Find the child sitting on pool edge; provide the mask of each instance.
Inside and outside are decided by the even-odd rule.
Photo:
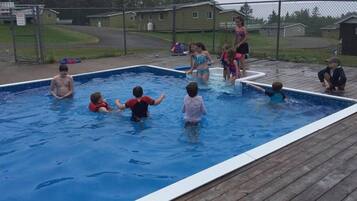
[[[206,110],[202,96],[198,96],[198,86],[196,82],[190,82],[186,87],[187,94],[189,94],[184,97],[184,103],[183,108],[184,118],[186,125],[189,124],[196,124],[201,121],[203,115],[207,113]]]
[[[91,93],[90,100],[91,101],[88,107],[90,111],[95,112],[104,112],[106,113],[112,111],[112,110],[108,104],[103,98],[100,92],[96,92],[92,94]]]
[[[272,89],[270,90],[262,89],[264,88],[248,83],[246,83],[246,84],[255,88],[256,89],[265,93],[265,95],[269,96],[272,102],[278,103],[282,102],[286,99],[286,95],[282,92],[283,84],[280,82],[273,82],[272,85]]]
[[[132,114],[131,120],[137,122],[141,120],[141,118],[147,117],[149,116],[148,107],[150,105],[159,105],[165,97],[163,94],[157,99],[155,100],[148,96],[143,96],[143,90],[141,86],[137,86],[133,88],[133,92],[134,98],[128,100],[125,104],[121,104],[120,100],[118,98],[115,102],[117,106],[120,110],[123,110],[127,108],[131,108]]]

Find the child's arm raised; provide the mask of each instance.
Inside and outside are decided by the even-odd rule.
[[[252,87],[262,92],[265,92],[265,89],[261,88],[263,87],[258,86],[248,83],[246,83],[247,85]]]
[[[154,105],[158,105],[162,102],[165,97],[164,93],[163,95],[162,93],[159,98],[155,100]]]

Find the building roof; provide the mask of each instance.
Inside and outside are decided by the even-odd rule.
[[[301,23],[281,23],[281,27],[279,28],[283,29],[281,28],[286,28],[296,26],[302,26],[306,27],[307,26]],[[276,29],[278,28],[278,24],[277,23],[273,23],[271,24],[267,24],[262,27],[263,28],[267,29],[268,28],[272,29]]]
[[[328,25],[319,29],[323,30],[338,30],[340,26],[338,25],[340,24],[330,24],[332,25]]]
[[[159,7],[148,9],[135,10],[126,12],[127,13],[135,13],[133,14],[140,13],[145,13],[162,12],[166,12],[174,10],[172,5],[168,5],[168,6]],[[182,9],[185,8],[195,7],[205,5],[214,5],[214,3],[207,1],[205,2],[193,3],[189,4],[185,3],[186,4],[176,4],[176,10]],[[121,13],[123,12],[112,12],[108,13],[104,13],[100,14],[86,16],[89,18],[102,17],[110,17],[123,14]],[[234,11],[244,16],[246,16],[244,14],[234,9],[225,10],[225,9],[220,6],[216,5],[216,7],[220,12],[230,12]]]
[[[357,15],[351,15],[347,17],[336,22],[335,24],[348,23],[348,21],[355,20],[351,22],[353,23],[357,23]]]
[[[220,10],[219,14],[227,13],[228,12],[235,12],[241,15],[245,16],[245,14],[244,14],[239,11],[235,9],[225,9],[221,11]]]
[[[89,18],[96,18],[109,17],[121,15],[124,14],[121,12],[108,12],[104,13],[92,15],[86,16]],[[126,14],[131,14],[129,13],[135,14],[137,13],[130,11],[127,12],[124,13]]]

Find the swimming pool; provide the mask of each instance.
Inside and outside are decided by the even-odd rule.
[[[289,101],[285,104],[273,105],[265,96],[245,86],[242,92],[224,83],[217,77],[213,76],[209,86],[201,87],[199,94],[203,96],[208,112],[200,127],[184,129],[181,110],[186,85],[188,81],[183,73],[150,67],[135,67],[102,72],[95,74],[85,74],[75,77],[75,98],[58,102],[48,95],[48,80],[14,85],[7,85],[0,88],[0,128],[1,132],[0,143],[0,200],[92,200],[134,200],[235,156],[239,155],[315,121],[353,105],[355,101],[324,97],[293,91],[287,91]],[[89,95],[95,91],[100,91],[113,107],[116,97],[123,101],[132,97],[131,88],[142,84],[145,94],[156,97],[163,91],[167,97],[161,105],[150,108],[151,116],[142,123],[134,123],[130,121],[130,111],[110,114],[96,114],[88,111]]]

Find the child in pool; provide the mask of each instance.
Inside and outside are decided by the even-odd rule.
[[[59,75],[56,75],[52,80],[50,86],[51,90],[51,94],[57,99],[62,99],[71,97],[73,94],[74,89],[73,78],[68,73],[68,66],[64,64],[61,64],[59,67]]]
[[[197,46],[196,47],[196,43],[190,43],[188,49],[189,49],[190,65],[190,70],[187,72],[190,73],[190,72],[193,73],[191,72],[195,69],[194,62],[194,56],[195,50]]]
[[[230,48],[229,47],[226,43],[222,48],[222,52],[220,58],[221,65],[223,66],[223,76],[224,80],[228,80],[229,79],[228,68],[227,70],[228,66],[228,52]]]
[[[132,114],[131,120],[137,122],[141,120],[141,118],[147,117],[149,116],[148,107],[150,105],[158,105],[162,102],[165,97],[163,94],[157,99],[155,100],[148,96],[143,96],[143,91],[142,87],[138,86],[137,86],[133,88],[133,92],[134,98],[128,100],[125,104],[121,104],[121,102],[117,99],[115,102],[117,106],[120,110],[123,110],[127,108],[131,108]]]
[[[241,54],[235,53],[237,52],[233,49],[230,49],[227,53],[227,63],[228,69],[227,67],[228,73],[228,77],[231,82],[234,83],[236,79],[240,78],[240,69],[238,63],[240,55]]]
[[[91,93],[90,100],[91,101],[88,107],[90,111],[95,112],[100,112],[107,113],[111,111],[113,111],[112,110],[108,104],[103,98],[100,92],[96,92],[92,94]]]
[[[283,85],[281,82],[273,82],[272,85],[272,90],[266,90],[261,87],[251,84],[247,83],[247,85],[251,86],[260,91],[264,92],[265,94],[266,95],[270,97],[271,101],[277,103],[284,102],[287,97],[286,96],[282,91]]]
[[[197,70],[197,76],[198,78],[203,80],[203,81],[207,82],[209,78],[209,74],[208,61],[211,60],[212,60],[211,57],[207,51],[203,51],[201,47],[197,46],[196,47],[194,51],[194,55],[193,59],[194,61],[194,65],[193,65]],[[187,73],[190,74],[192,73],[193,69],[192,67]]]
[[[184,119],[186,123],[186,125],[189,124],[196,124],[201,121],[202,117],[202,116],[206,114],[206,110],[202,96],[198,96],[198,86],[196,82],[190,82],[186,87],[187,94],[189,94],[184,97],[184,103],[183,107]]]

